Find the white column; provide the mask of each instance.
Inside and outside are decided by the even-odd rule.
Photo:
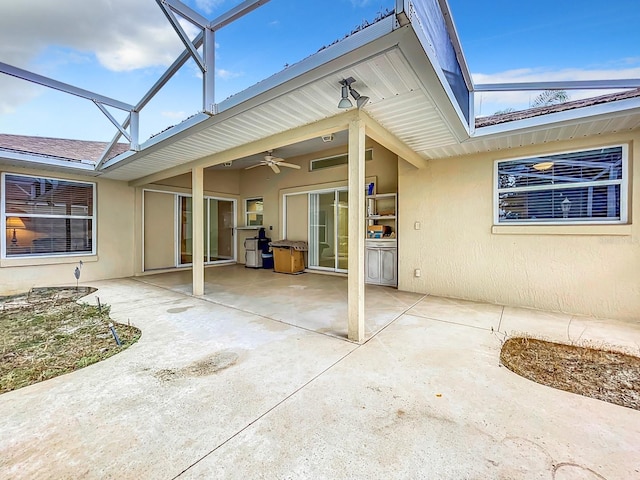
[[[205,71],[203,74],[203,111],[214,115],[215,112],[215,97],[214,99],[215,90],[215,34],[213,30],[209,28],[204,28],[204,34],[203,53],[204,57]]]
[[[204,196],[203,181],[204,172],[202,167],[196,167],[192,169],[192,269],[193,279],[192,281],[193,295],[204,295],[204,205],[203,200]]]
[[[364,279],[364,267],[365,225],[364,215],[365,189],[365,124],[360,118],[350,121],[349,128],[348,162],[349,214],[348,272],[348,339],[361,343],[365,340],[364,307],[365,292]]]

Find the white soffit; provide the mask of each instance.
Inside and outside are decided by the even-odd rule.
[[[123,180],[134,180],[206,157],[211,156],[211,166],[216,164],[215,154],[334,116],[344,112],[336,107],[340,97],[339,80],[351,76],[357,80],[352,86],[362,95],[370,96],[371,101],[362,109],[377,122],[409,147],[421,155],[425,149],[458,143],[442,113],[435,105],[427,91],[441,89],[441,85],[425,85],[406,58],[398,43],[411,44],[416,38],[406,27],[364,46],[374,55],[366,56],[367,51],[348,52],[354,58],[337,58],[338,65],[325,64],[312,71],[318,77],[292,90],[248,108],[241,103],[163,142],[155,147],[132,156],[133,161],[109,168],[102,175],[108,178]],[[436,76],[432,74],[427,77],[431,83]]]

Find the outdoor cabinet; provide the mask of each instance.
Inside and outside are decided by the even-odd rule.
[[[366,222],[367,236],[365,242],[365,283],[397,287],[397,241],[396,237],[397,227],[397,193],[386,193],[382,194],[366,195]]]
[[[397,286],[397,246],[388,244],[383,241],[367,241],[365,251],[365,283],[391,286]]]

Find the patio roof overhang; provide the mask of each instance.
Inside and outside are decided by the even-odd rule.
[[[140,150],[126,152],[111,159],[103,165],[101,175],[139,185],[187,172],[195,166],[209,167],[337,131],[346,130],[349,120],[357,113],[367,120],[367,134],[417,167],[421,167],[428,156],[421,154],[427,148],[457,144],[470,137],[467,124],[456,109],[442,71],[430,61],[421,42],[410,24],[399,27],[394,16],[390,16],[219,104],[217,113],[212,116],[201,113],[141,144]],[[370,97],[370,102],[358,113],[355,108],[346,112],[337,108],[340,92],[340,80],[348,77],[356,78],[355,86],[361,94]]]

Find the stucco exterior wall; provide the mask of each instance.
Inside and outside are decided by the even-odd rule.
[[[80,283],[85,285],[94,280],[131,276],[134,272],[133,260],[134,256],[134,189],[124,182],[81,176],[14,168],[2,170],[7,173],[23,174],[96,183],[96,255],[87,255],[67,257],[57,256],[47,257],[35,257],[20,259],[14,258],[0,260],[0,295],[14,294],[26,291],[33,287],[68,285],[75,285],[74,269],[81,259],[84,263],[81,273]]]
[[[401,161],[399,175],[399,288],[403,290],[508,305],[618,319],[640,320],[640,228],[634,220],[640,210],[640,131],[519,148],[504,151],[457,158],[429,161],[426,169],[418,170]],[[584,149],[626,142],[629,146],[629,223],[625,225],[561,226],[493,226],[494,160],[503,159],[577,149]],[[415,268],[422,270],[419,279],[414,276]],[[420,229],[416,231],[416,222],[420,222]]]

